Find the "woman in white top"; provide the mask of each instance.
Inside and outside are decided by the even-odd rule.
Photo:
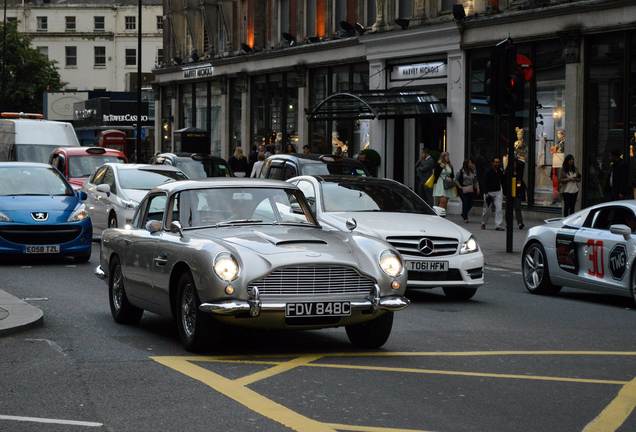
[[[265,157],[265,153],[261,152],[259,152],[257,157],[257,161],[253,165],[250,177],[253,178],[259,178],[261,173],[262,167],[264,163]]]
[[[447,207],[448,200],[456,197],[457,195],[455,181],[455,176],[454,169],[450,161],[449,154],[448,152],[442,152],[437,165],[434,170],[435,179],[435,183],[433,191],[433,195],[437,200],[440,207],[446,209]]]
[[[581,176],[575,167],[573,155],[569,154],[565,157],[559,177],[559,191],[561,192],[563,200],[563,216],[565,217],[575,212],[575,206],[580,185],[581,180]]]

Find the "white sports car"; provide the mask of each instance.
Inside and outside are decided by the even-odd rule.
[[[636,237],[632,236],[636,228],[636,200],[608,202],[585,209],[565,218],[547,220],[545,224],[530,229],[522,254],[522,268],[524,284],[529,292],[539,294],[555,294],[564,286],[631,296],[636,303],[636,272],[634,268],[636,253]]]
[[[402,184],[392,180],[367,177],[341,176],[301,176],[287,180],[299,187],[306,197],[321,226],[343,231],[355,230],[360,233],[385,240],[397,249],[403,257],[408,271],[408,288],[433,288],[442,287],[446,296],[455,300],[467,300],[474,296],[479,286],[484,283],[484,257],[476,241],[470,232],[438,215],[414,192]]]

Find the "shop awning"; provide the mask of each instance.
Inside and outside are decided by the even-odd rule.
[[[448,117],[452,114],[447,110],[446,104],[430,94],[422,91],[397,91],[385,90],[361,93],[338,93],[331,95],[316,105],[307,115],[309,121],[323,120],[364,119],[382,119],[413,118],[421,116],[437,116]]]

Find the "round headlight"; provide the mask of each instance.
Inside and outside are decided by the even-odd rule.
[[[385,250],[380,256],[379,260],[379,264],[382,270],[388,275],[392,277],[395,277],[401,274],[403,270],[403,267],[401,258],[393,252],[389,250]]]
[[[231,254],[227,253],[221,253],[215,258],[214,265],[214,270],[218,277],[225,281],[230,282],[234,280],[238,277],[239,271],[239,266],[237,261]]]

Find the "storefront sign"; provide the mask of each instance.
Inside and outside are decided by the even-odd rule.
[[[205,65],[185,68],[182,69],[183,73],[183,79],[192,79],[208,77],[214,75],[214,68],[210,63]]]
[[[126,123],[137,123],[137,114],[102,114],[102,120],[104,124],[113,123],[119,123],[117,124]],[[141,118],[142,123],[145,123],[149,121],[154,120],[147,115],[142,115]]]
[[[446,77],[447,73],[447,64],[443,61],[438,61],[434,62],[405,65],[399,65],[393,66],[390,77],[391,81],[412,81]]]

